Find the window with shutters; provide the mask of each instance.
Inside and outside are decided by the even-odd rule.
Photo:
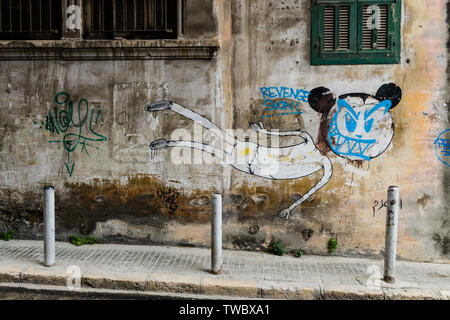
[[[168,39],[177,37],[177,0],[87,0],[85,7],[85,24],[84,37],[88,39],[115,39],[119,38],[132,39]]]
[[[311,65],[337,64],[394,64],[400,62],[400,46],[401,0],[312,0],[311,39]]]
[[[43,40],[60,39],[62,32],[62,17],[61,0],[0,0],[0,39],[5,40]]]

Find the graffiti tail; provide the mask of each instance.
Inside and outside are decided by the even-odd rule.
[[[325,161],[323,165],[323,175],[322,177],[316,185],[312,188],[303,196],[286,209],[282,210],[279,214],[279,217],[288,219],[291,212],[293,210],[320,189],[328,183],[328,182],[331,178],[333,172],[331,163],[328,158],[324,157],[329,161]]]

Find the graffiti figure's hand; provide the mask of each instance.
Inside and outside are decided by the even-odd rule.
[[[261,122],[260,120],[258,124],[251,122],[250,124],[250,128],[251,128],[257,131],[264,130],[264,127],[262,121]]]
[[[158,150],[163,148],[167,148],[169,145],[169,141],[163,138],[159,139],[158,139],[152,142],[149,146],[151,150]]]
[[[287,221],[289,218],[290,210],[288,209],[284,209],[280,211],[278,215],[281,218],[285,218]]]
[[[167,109],[170,109],[172,105],[172,102],[168,100],[164,100],[162,101],[158,101],[151,103],[146,106],[145,105],[145,110],[148,111],[152,112],[159,111]]]

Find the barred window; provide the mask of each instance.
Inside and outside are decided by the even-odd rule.
[[[173,38],[177,38],[177,0],[87,0],[85,7],[85,30],[84,37],[88,39],[112,39],[116,38],[135,39],[152,39]]]
[[[55,39],[60,39],[62,32],[62,17],[61,0],[1,0],[0,13],[0,39],[7,40],[12,40]]]

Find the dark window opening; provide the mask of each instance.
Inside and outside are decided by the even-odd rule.
[[[113,39],[117,38],[134,39],[150,39],[177,38],[177,0],[88,0],[86,4],[85,15],[85,32],[84,37],[88,39]]]
[[[60,39],[62,32],[62,17],[61,0],[1,0],[0,13],[0,39],[5,40],[43,40]]]

